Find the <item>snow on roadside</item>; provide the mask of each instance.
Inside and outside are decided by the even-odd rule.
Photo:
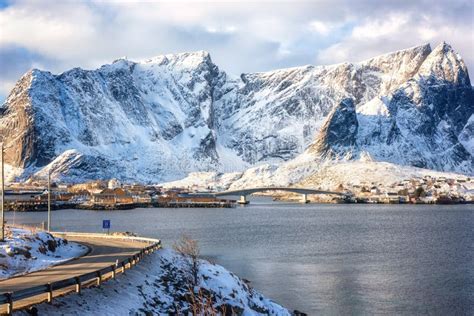
[[[46,232],[42,231],[35,232],[31,230],[21,228],[7,227],[5,242],[0,242],[0,280],[44,269],[83,255],[89,251],[87,247],[61,238],[57,238]]]
[[[53,300],[53,304],[37,304],[38,314],[45,315],[135,315],[162,315],[177,314],[184,315],[191,314],[189,303],[185,300],[189,293],[185,279],[188,273],[186,259],[171,249],[162,249],[144,258],[135,268],[126,271],[125,275],[120,275],[117,279],[106,282],[99,288],[83,289],[82,294],[78,295],[73,294]],[[210,263],[204,260],[200,260],[199,277],[199,287],[212,298],[214,308],[226,306],[228,312],[232,310],[240,315],[290,315],[289,311],[261,295],[241,279],[221,266]]]

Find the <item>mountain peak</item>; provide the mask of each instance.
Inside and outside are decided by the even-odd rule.
[[[192,61],[195,63],[209,62],[211,59],[209,52],[202,50],[198,50],[200,51],[187,52],[159,55],[149,58],[139,62],[143,64],[163,64],[180,62],[187,61],[187,62]]]
[[[421,66],[418,75],[428,80],[433,80],[449,82],[456,84],[470,86],[470,81],[467,68],[461,56],[456,52],[453,49],[449,44],[443,41],[433,49],[433,50],[425,60]]]
[[[382,60],[392,60],[395,58],[402,56],[406,56],[410,58],[410,59],[415,58],[419,58],[418,57],[423,59],[427,57],[432,51],[430,43],[426,43],[421,45],[415,46],[408,48],[390,52],[373,57],[362,61],[356,64],[372,64],[378,62]]]
[[[446,53],[450,52],[454,52],[454,51],[451,45],[446,42],[447,41],[443,41],[435,47],[433,51],[434,52],[441,52],[445,54]]]
[[[241,80],[230,78],[213,63],[208,52],[201,51],[162,55],[138,62],[122,59],[94,70],[74,69],[56,76],[46,71],[32,70],[20,79],[0,112],[0,134],[12,145],[7,152],[7,162],[22,169],[21,177],[33,175],[49,164],[54,169],[67,171],[67,179],[73,181],[115,177],[125,181],[151,181],[175,179],[195,170],[238,171],[258,163],[287,161],[299,155],[305,148],[316,157],[349,157],[351,153],[367,152],[376,160],[421,166],[443,170],[458,170],[472,173],[472,154],[462,151],[457,135],[463,131],[463,144],[471,142],[472,134],[466,123],[472,112],[473,89],[458,82],[467,82],[467,72],[460,56],[445,42],[432,51],[427,44],[373,58],[365,62],[316,67],[311,66],[243,75]]]

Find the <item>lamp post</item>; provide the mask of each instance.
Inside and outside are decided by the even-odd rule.
[[[0,211],[1,213],[0,217],[1,225],[0,242],[3,242],[5,237],[5,230],[4,209],[4,188],[5,190],[4,181],[4,144],[2,140],[0,152],[1,154],[1,165],[0,169],[1,177],[1,207]]]
[[[51,230],[51,174],[49,170],[48,172],[48,216],[47,227],[47,231],[50,232]]]

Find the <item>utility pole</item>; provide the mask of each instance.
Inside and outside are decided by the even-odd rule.
[[[5,234],[5,230],[4,209],[4,188],[5,190],[4,181],[4,144],[2,140],[0,152],[1,152],[1,203],[1,210],[0,208],[1,215],[0,217],[1,223],[0,243],[4,241]]]
[[[51,175],[49,170],[48,172],[48,216],[47,229],[49,233],[51,230]]]

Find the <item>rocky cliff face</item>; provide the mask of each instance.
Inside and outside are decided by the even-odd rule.
[[[53,75],[47,72],[33,70],[22,77],[3,106],[0,131],[7,141],[7,162],[27,168],[32,173],[46,166],[75,178],[83,174],[87,177],[108,177],[114,174],[123,179],[149,179],[166,174],[184,173],[194,170],[205,170],[218,163],[211,111],[214,90],[223,75],[211,61],[209,55],[203,51],[194,53],[163,56],[138,63],[120,60],[92,71],[76,68],[59,75]]]
[[[224,146],[234,149],[240,157],[252,164],[263,162],[281,162],[292,158],[303,151],[312,142],[324,119],[342,98],[351,98],[357,107],[378,96],[390,93],[413,76],[431,51],[429,44],[381,56],[357,64],[345,63],[339,65],[318,67],[309,66],[273,71],[264,73],[244,74],[238,79],[227,83],[228,92],[216,100],[216,115],[219,119],[217,128]]]
[[[344,99],[338,104],[337,104],[327,117],[315,142],[309,146],[308,151],[309,152],[319,153],[326,158],[333,158],[335,155],[349,153],[354,150],[356,145],[358,128],[358,122],[354,103],[352,99]]]
[[[459,55],[455,53],[449,45],[442,43],[425,59],[417,73],[409,80],[401,85],[394,91],[386,96],[373,100],[359,109],[358,116],[360,127],[358,141],[359,149],[367,152],[376,160],[395,162],[431,169],[472,173],[474,169],[473,152],[460,141],[461,135],[474,111],[474,94],[469,79],[466,67]],[[474,138],[472,132],[470,136],[464,136],[465,140]]]
[[[30,71],[21,78],[0,110],[0,132],[7,145],[7,163],[24,169],[23,177],[51,169],[54,175],[74,181],[96,178],[118,178],[122,180],[157,181],[179,178],[192,171],[222,171],[241,170],[261,162],[282,162],[294,158],[306,149],[317,156],[325,156],[329,153],[356,158],[362,154],[379,160],[449,171],[473,172],[472,121],[474,98],[465,64],[449,45],[443,43],[431,51],[429,44],[377,57],[360,63],[318,67],[310,66],[230,77],[213,63],[208,53],[200,52],[160,56],[139,63],[121,59],[95,70],[73,69],[59,75],[37,70]]]

